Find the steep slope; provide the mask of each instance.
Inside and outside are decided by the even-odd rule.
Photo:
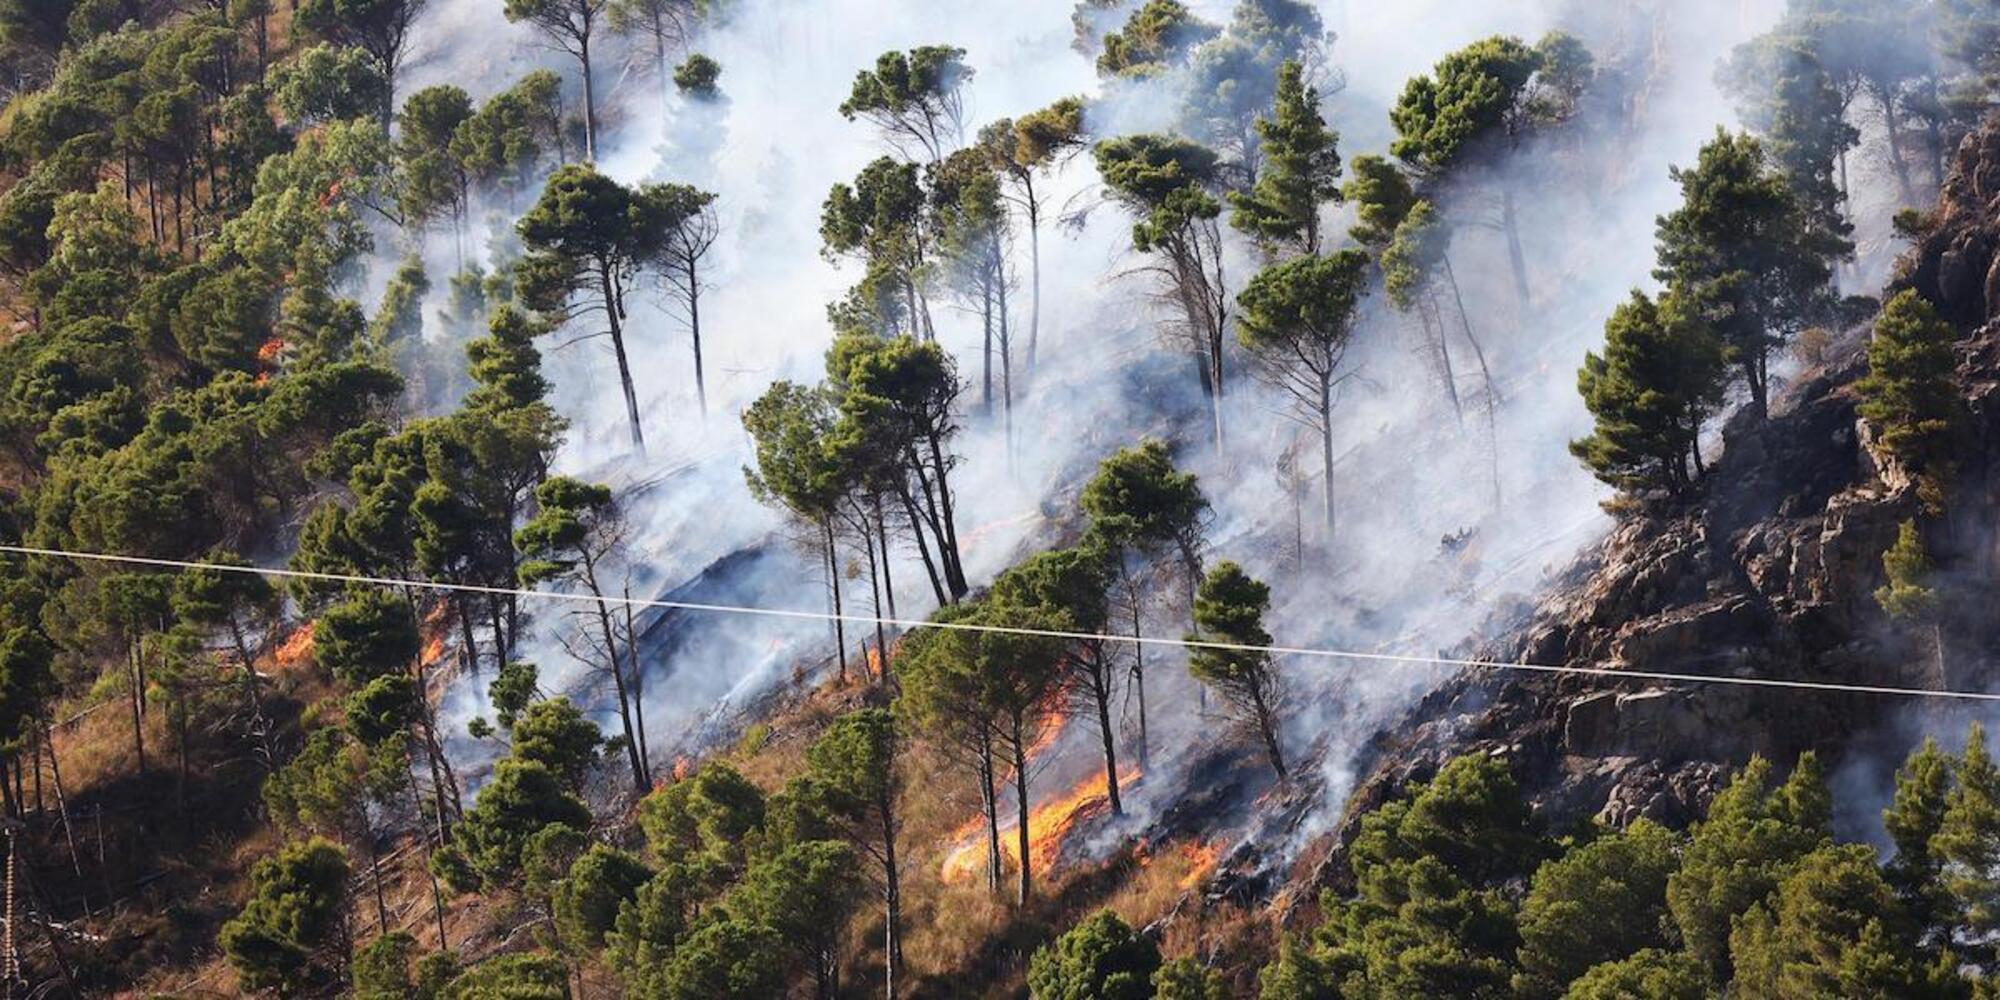
[[[1896,285],[1916,288],[1968,333],[1958,346],[1960,383],[1968,412],[1962,467],[1945,522],[1929,533],[1940,579],[1942,656],[1930,636],[1895,627],[1871,596],[1882,581],[1881,557],[1901,522],[1918,514],[1914,484],[1870,448],[1871,428],[1856,415],[1855,381],[1865,372],[1865,324],[1838,335],[1823,361],[1799,373],[1765,422],[1740,412],[1726,424],[1704,496],[1682,511],[1637,511],[1561,573],[1554,587],[1495,640],[1465,652],[1474,658],[1584,668],[1955,690],[1987,690],[1995,674],[1993,522],[2000,513],[2000,255],[2000,123],[1990,121],[1961,146],[1937,210],[1901,267]],[[1306,859],[1318,883],[1340,879],[1336,859],[1355,818],[1458,753],[1505,754],[1546,821],[1558,826],[1594,815],[1618,825],[1640,815],[1677,824],[1706,802],[1726,769],[1757,753],[1783,759],[1809,748],[1838,755],[1906,709],[1951,712],[1951,702],[1902,696],[1508,671],[1471,671],[1443,686],[1371,742],[1362,783],[1346,805],[1341,829]]]

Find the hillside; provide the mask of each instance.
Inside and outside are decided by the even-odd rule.
[[[2000,112],[2000,7],[1957,0],[1738,0],[1345,4],[1312,0],[303,0],[182,7],[118,0],[0,4],[0,908],[0,994],[490,1000],[1029,997],[1033,1000],[1983,996],[2000,970],[2000,778],[1983,729],[2000,654]]]

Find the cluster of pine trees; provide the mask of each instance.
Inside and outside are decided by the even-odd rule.
[[[1794,0],[1776,27],[1736,50],[1718,73],[1755,135],[1718,132],[1691,167],[1675,169],[1683,204],[1657,222],[1657,297],[1638,291],[1607,320],[1605,350],[1585,357],[1578,385],[1597,426],[1571,449],[1597,476],[1631,497],[1688,498],[1703,475],[1702,430],[1737,388],[1760,419],[1767,412],[1772,358],[1793,342],[1817,341],[1875,310],[1869,299],[1839,300],[1833,278],[1853,254],[1854,209],[1849,195],[1849,154],[1862,143],[1861,123],[1879,126],[1900,204],[1911,212],[1943,187],[1945,156],[1991,103],[1996,15],[1982,4]],[[1928,305],[1903,292],[1883,307],[1869,351],[1875,374],[1862,384],[1864,417],[1884,429],[1882,446],[1920,480],[1925,509],[1936,514],[1949,475],[1951,331]],[[1927,225],[1918,214],[1898,226],[1911,236]],[[1912,182],[1914,159],[1930,176],[1926,189]]]
[[[1642,817],[1617,830],[1593,823],[1571,832],[1537,828],[1504,759],[1487,756],[1460,757],[1363,818],[1348,857],[1355,891],[1323,898],[1319,925],[1284,941],[1277,960],[1259,972],[1257,995],[1265,1000],[1426,996],[1551,998],[1856,997],[1973,997],[1993,969],[1992,922],[2000,858],[2000,773],[1976,724],[1959,755],[1928,741],[1903,763],[1881,824],[1894,849],[1885,858],[1867,844],[1837,842],[1831,832],[1832,796],[1817,758],[1804,753],[1781,783],[1761,757],[1741,768],[1687,832],[1675,832]],[[1105,911],[1077,925],[1034,956],[1028,983],[1036,998],[1088,996],[1129,1000],[1209,1000],[1231,995],[1223,974],[1187,957],[1163,963],[1156,944]]]

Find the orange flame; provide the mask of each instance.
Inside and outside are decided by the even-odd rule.
[[[883,676],[882,671],[883,667],[879,649],[875,647],[866,647],[866,654],[867,668],[869,676],[879,679]]]
[[[1031,808],[1028,819],[1029,849],[1031,861],[1037,870],[1046,871],[1053,866],[1070,831],[1080,822],[1103,814],[1109,807],[1102,774],[1091,774],[1062,794]],[[984,816],[976,816],[956,832],[955,845],[946,858],[940,875],[946,883],[954,883],[970,879],[978,872],[984,860],[986,830]],[[1018,832],[1002,830],[1001,849],[1007,862],[1019,868]],[[1139,779],[1140,771],[1134,767],[1121,771],[1119,778],[1121,789]]]
[[[282,337],[273,336],[260,345],[256,355],[259,362],[268,365],[274,363],[286,346],[286,342]]]
[[[1183,891],[1190,891],[1208,878],[1215,870],[1220,860],[1223,846],[1220,841],[1197,841],[1182,845],[1181,852],[1190,864],[1190,869],[1180,882],[1178,887]]]
[[[687,756],[678,756],[672,764],[672,781],[679,782],[686,779],[693,770],[693,762]]]
[[[276,663],[283,667],[293,667],[302,663],[311,656],[314,648],[314,623],[309,619],[293,630],[280,644],[273,653]]]

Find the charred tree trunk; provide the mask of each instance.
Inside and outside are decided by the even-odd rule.
[[[598,153],[597,140],[598,135],[594,83],[590,50],[590,30],[587,22],[578,37],[578,55],[581,67],[585,113],[584,117],[587,161],[596,162]]]
[[[687,294],[694,371],[699,411],[704,423],[706,419],[706,396],[702,349],[699,304],[700,292],[695,262],[691,259],[686,262]]]
[[[1115,735],[1110,708],[1112,693],[1111,668],[1101,647],[1087,653],[1086,677],[1096,713],[1104,760],[1106,793],[1113,814],[1122,816],[1123,812],[1116,758]]]

